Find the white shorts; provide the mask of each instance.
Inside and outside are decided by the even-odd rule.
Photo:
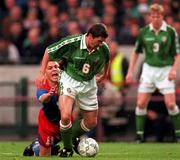
[[[97,110],[98,108],[97,91],[97,86],[95,76],[92,80],[88,81],[85,81],[81,82],[77,81],[69,76],[66,72],[63,71],[61,74],[60,81],[60,95],[66,95],[71,97],[74,98],[78,107],[84,110],[89,110],[89,111],[93,110]]]
[[[157,67],[151,66],[144,62],[142,72],[140,79],[140,84],[138,90],[138,92],[147,93],[153,93],[157,87],[160,93],[164,94],[173,93],[175,92],[175,82],[174,80],[170,81],[168,79],[168,75],[170,71],[171,67],[172,66],[161,67]]]

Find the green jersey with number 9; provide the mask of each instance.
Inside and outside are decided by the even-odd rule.
[[[174,61],[174,57],[175,55],[180,53],[180,47],[178,39],[178,36],[175,30],[175,29],[163,22],[163,23],[159,31],[160,32],[155,33],[151,24],[142,28],[139,34],[136,42],[135,51],[137,53],[143,53],[144,50],[145,54],[145,62],[150,65],[153,66],[161,67],[165,66],[172,65]]]
[[[87,81],[91,80],[94,76],[102,70],[104,66],[108,63],[110,54],[109,53],[109,49],[106,43],[105,42],[100,46],[89,54],[85,41],[85,36],[87,35],[77,35],[75,36],[70,36],[66,37],[55,43],[49,46],[48,49],[49,59],[52,60],[63,60],[64,64],[64,71],[74,79],[78,81]]]

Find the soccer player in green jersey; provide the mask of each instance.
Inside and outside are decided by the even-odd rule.
[[[91,26],[86,34],[82,35],[77,35],[66,37],[62,39],[56,43],[49,46],[45,51],[41,66],[40,71],[38,78],[36,82],[40,84],[42,82],[47,64],[49,60],[62,60],[64,64],[63,65],[63,71],[60,76],[60,92],[59,103],[61,114],[60,127],[61,133],[61,137],[65,148],[60,151],[60,157],[68,157],[72,156],[73,152],[73,142],[75,138],[80,136],[89,131],[96,126],[97,122],[98,107],[97,94],[97,86],[96,82],[100,82],[106,76],[109,65],[109,49],[106,43],[104,42],[108,35],[105,24],[98,23]],[[81,120],[77,120],[72,124],[71,116],[73,108],[73,105],[79,106],[83,118]]]
[[[126,82],[130,84],[133,80],[133,70],[136,62],[140,53],[145,53],[145,59],[139,85],[137,101],[135,113],[136,117],[136,129],[137,139],[139,142],[143,142],[144,124],[147,112],[147,105],[150,99],[151,95],[155,90],[157,88],[164,96],[164,100],[169,114],[171,118],[175,128],[175,133],[178,139],[180,136],[180,113],[179,108],[176,103],[175,90],[175,82],[177,69],[179,65],[180,59],[180,47],[177,34],[174,28],[168,25],[163,19],[164,9],[160,4],[154,4],[150,6],[149,12],[151,21],[151,23],[140,30],[135,47],[135,52],[131,54],[129,69],[128,67],[128,72],[126,76]]]

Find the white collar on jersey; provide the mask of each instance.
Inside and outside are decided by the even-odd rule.
[[[163,31],[167,31],[167,23],[164,21],[163,21],[161,26],[159,30],[159,31],[162,30]],[[150,30],[154,30],[152,23],[149,24]]]
[[[94,49],[90,51],[89,50],[87,47],[85,39],[86,39],[86,35],[88,34],[84,34],[83,36],[82,34],[82,37],[80,45],[80,49],[86,49],[89,53],[90,55],[93,51],[94,52],[95,49]],[[99,48],[100,47],[96,48],[99,49]]]
[[[85,40],[86,34],[83,34],[82,37],[80,45],[80,49],[87,49],[87,46]]]
[[[87,33],[85,34],[83,34],[82,37],[80,44],[80,49],[87,49],[90,55],[93,51],[94,53],[94,50],[99,50],[99,47],[97,47],[97,48],[90,51],[88,50],[85,39],[86,39],[86,37]],[[104,42],[103,41],[103,43],[104,43]]]

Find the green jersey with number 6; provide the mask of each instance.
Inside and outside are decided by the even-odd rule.
[[[102,70],[104,66],[108,63],[110,54],[109,53],[109,49],[106,43],[105,42],[100,46],[89,54],[85,41],[85,36],[87,35],[77,35],[75,36],[69,36],[64,38],[48,47],[48,52],[50,60],[63,60],[64,64],[64,71],[74,79],[78,81],[87,81],[91,80],[94,76]]]
[[[151,24],[142,28],[139,34],[136,42],[135,51],[137,53],[143,53],[144,50],[145,54],[145,62],[150,65],[153,66],[161,67],[165,66],[172,65],[174,61],[174,57],[176,54],[180,54],[180,47],[177,33],[176,33],[175,29],[168,25],[163,21],[163,23],[158,33],[155,33]]]

